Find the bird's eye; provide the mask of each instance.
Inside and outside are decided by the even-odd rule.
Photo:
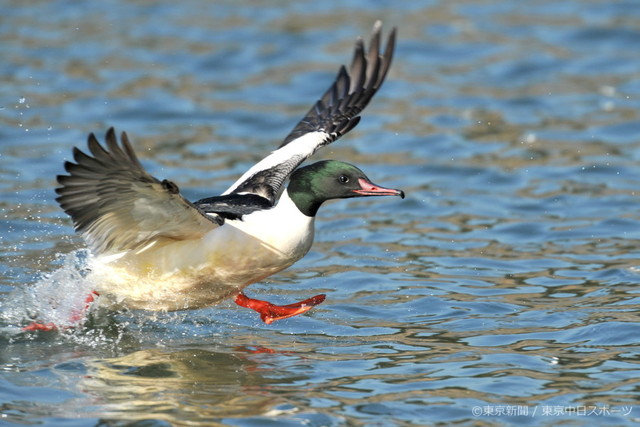
[[[340,175],[338,179],[338,180],[341,184],[345,184],[349,182],[349,177],[345,175]]]

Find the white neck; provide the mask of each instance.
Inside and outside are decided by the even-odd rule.
[[[285,189],[276,206],[270,209],[258,211],[244,216],[242,220],[228,221],[228,225],[235,227],[261,241],[268,246],[288,257],[300,258],[306,254],[313,243],[315,218],[304,215],[297,207]]]

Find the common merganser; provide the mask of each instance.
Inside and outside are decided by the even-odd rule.
[[[239,305],[256,310],[266,324],[303,313],[325,300],[325,294],[292,304],[281,306],[248,297],[243,292],[244,288],[292,265],[309,251],[314,237],[314,219],[319,208],[326,200],[370,196],[404,196],[403,191],[375,185],[358,167],[339,161],[325,160],[300,168],[301,163],[321,148],[335,141],[358,124],[359,116],[384,81],[391,63],[395,44],[395,27],[389,34],[384,52],[381,51],[381,24],[378,20],[374,26],[369,48],[366,53],[362,39],[358,39],[350,68],[341,67],[332,85],[284,140],[279,148],[252,167],[221,195],[190,202],[181,195],[178,186],[171,181],[157,179],[148,173],[138,160],[126,133],[122,132],[119,143],[113,127],[106,132],[106,145],[101,145],[92,133],[88,138],[88,154],[75,147],[73,153],[75,162],[65,162],[65,168],[69,175],[58,175],[57,201],[73,221],[76,231],[80,233],[94,254],[89,279],[100,298],[130,308],[171,311],[207,307],[232,296]]]

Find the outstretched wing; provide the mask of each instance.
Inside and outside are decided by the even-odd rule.
[[[368,104],[383,82],[391,64],[395,44],[396,28],[392,30],[388,37],[385,50],[381,54],[381,22],[377,21],[374,26],[369,48],[366,54],[362,39],[357,40],[353,59],[348,72],[345,66],[341,67],[334,82],[284,140],[280,147],[251,168],[223,194],[242,193],[255,194],[264,197],[274,204],[279,195],[283,183],[298,166],[320,148],[336,140],[356,126],[360,119],[359,114]]]
[[[130,144],[126,133],[122,133],[120,146],[114,131],[111,127],[106,134],[106,147],[102,146],[92,133],[88,138],[89,155],[74,147],[73,153],[75,162],[65,162],[65,168],[69,175],[60,175],[56,178],[61,186],[55,190],[60,195],[56,200],[73,221],[76,230],[80,232],[95,254],[112,254],[128,250],[143,250],[162,240],[181,240],[197,238],[220,225],[223,220],[213,215],[206,215],[180,195],[178,187],[170,181],[161,181],[147,173],[137,158]]]

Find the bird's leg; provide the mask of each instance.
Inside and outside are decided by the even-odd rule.
[[[22,331],[48,331],[46,332],[58,330],[58,328],[56,324],[52,322],[46,323],[42,323],[34,321],[28,325],[22,328]]]
[[[272,304],[266,301],[250,298],[246,296],[243,292],[239,292],[235,299],[235,303],[239,305],[253,310],[259,313],[261,318],[266,324],[270,324],[277,320],[284,319],[304,313],[325,300],[326,295],[321,294],[296,303],[280,306]]]
[[[73,311],[69,319],[69,324],[73,325],[81,321],[85,316],[90,306],[95,300],[99,293],[93,290],[85,299],[85,304],[82,309]],[[34,321],[27,326],[22,328],[23,331],[54,331],[59,329],[59,326],[52,322],[46,323],[41,323]]]
[[[96,297],[98,297],[99,293],[93,290],[85,299],[85,304],[82,309],[73,311],[69,319],[69,323],[74,324],[79,322],[84,319],[91,304],[95,302]]]

